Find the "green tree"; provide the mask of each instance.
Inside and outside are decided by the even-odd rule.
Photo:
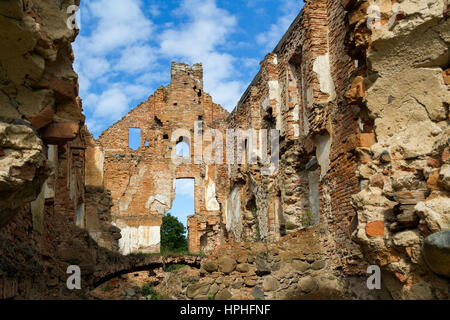
[[[163,217],[161,229],[161,253],[174,252],[184,252],[188,250],[188,244],[186,236],[186,229],[180,221],[169,213]]]

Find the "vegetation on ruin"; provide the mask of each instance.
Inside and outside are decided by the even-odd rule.
[[[165,254],[172,253],[183,253],[188,251],[188,242],[186,236],[186,229],[180,221],[174,216],[169,213],[164,216],[162,220],[161,231],[161,253]]]
[[[171,264],[169,265],[165,265],[163,268],[164,271],[167,272],[172,272],[176,273],[179,270],[187,266],[184,264]]]
[[[169,300],[170,298],[168,295],[164,294],[158,292],[155,287],[150,285],[151,284],[145,284],[141,289],[141,295],[147,298],[147,300]]]

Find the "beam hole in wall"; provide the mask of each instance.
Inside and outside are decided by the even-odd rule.
[[[141,129],[139,128],[129,128],[129,147],[133,150],[138,150],[141,144]]]
[[[163,137],[164,140],[168,140],[169,138],[168,134],[164,134]]]
[[[276,120],[273,114],[273,110],[270,106],[266,111],[266,112],[263,117],[263,120],[266,124],[267,128],[274,129],[276,128]]]
[[[163,126],[163,124],[160,119],[156,116],[154,118],[155,123],[159,126]]]

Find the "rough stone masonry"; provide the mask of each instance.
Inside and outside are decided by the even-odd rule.
[[[67,6],[77,1],[10,0],[0,3],[0,226],[0,297],[68,297],[75,294],[64,289],[66,265],[79,263],[85,271],[84,280],[91,285],[96,273],[130,263],[121,253],[159,251],[159,229],[162,217],[172,206],[176,178],[195,178],[195,213],[188,221],[190,252],[208,252],[201,269],[193,269],[186,279],[178,277],[168,293],[177,298],[256,299],[342,298],[347,299],[449,299],[450,204],[449,115],[450,94],[449,3],[444,0],[308,0],[274,50],[265,57],[256,76],[230,115],[203,91],[202,65],[172,64],[170,85],[162,87],[95,140],[85,129],[70,45],[77,33],[64,27]],[[263,161],[238,163],[195,163],[195,137],[212,129],[279,129],[279,168],[273,175],[261,175]],[[382,272],[382,290],[369,292],[365,285],[368,265],[379,265]],[[171,155],[181,143],[188,143],[190,152],[179,165],[172,162]],[[253,143],[261,143],[261,137],[248,136],[243,144],[247,158],[254,155]],[[140,147],[136,150],[129,148],[129,129],[140,129]],[[204,147],[212,146],[216,138],[202,136]],[[184,128],[183,134],[172,140],[173,131]]]

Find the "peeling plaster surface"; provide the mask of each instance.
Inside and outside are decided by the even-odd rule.
[[[329,94],[329,100],[333,100],[336,98],[335,87],[334,82],[331,75],[329,59],[329,52],[326,55],[320,56],[314,61],[313,70],[317,75],[320,86],[321,92]]]
[[[158,194],[155,196],[150,196],[147,201],[145,207],[147,209],[151,209],[153,204],[156,202],[158,203],[154,204],[158,207],[160,203],[161,204],[164,206],[169,206],[169,201],[170,203],[169,197],[166,195]]]
[[[317,147],[316,150],[316,154],[318,161],[319,164],[321,168],[321,179],[325,176],[328,171],[330,167],[330,157],[331,143],[331,139],[329,135],[323,135],[319,136],[316,136],[315,139],[314,138]]]
[[[220,207],[218,202],[216,198],[215,183],[210,179],[208,179],[208,182],[206,190],[206,209],[209,211],[216,211],[220,210]]]
[[[122,238],[119,240],[120,252],[125,255],[134,252],[145,251],[145,249],[153,246],[157,246],[160,242],[160,226],[146,226],[132,227],[126,226],[121,228],[121,232]]]
[[[277,118],[276,116],[277,121],[276,128],[280,130],[281,129],[282,121],[280,111],[280,99],[281,101],[280,94],[280,88],[279,81],[277,80],[270,80],[272,81],[268,81],[269,91],[269,101],[275,100],[276,102],[276,110]]]
[[[89,163],[87,167],[90,172],[86,174],[86,186],[103,186],[103,182],[104,160],[105,160],[104,153],[101,147],[95,147],[87,149],[87,154],[86,158]]]
[[[237,186],[232,192],[228,199],[226,223],[226,228],[228,232],[232,232],[235,237],[235,241],[240,241],[241,234],[242,228],[242,221],[240,207],[241,203],[239,189]]]

